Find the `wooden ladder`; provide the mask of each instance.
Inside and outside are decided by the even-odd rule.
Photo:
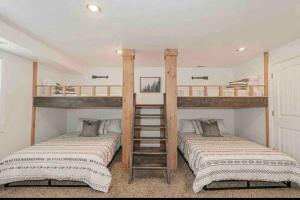
[[[166,178],[168,185],[170,182],[170,170],[168,158],[168,136],[167,131],[166,108],[165,104],[134,104],[134,111],[133,128],[131,142],[130,162],[129,167],[129,183],[131,183],[133,178],[133,172],[136,170],[164,170],[166,173]],[[150,136],[152,137],[141,136],[141,131],[159,131],[160,136],[156,137]],[[144,121],[153,120],[160,121],[160,123],[155,125],[145,125],[140,121]],[[159,113],[149,113],[149,111],[154,111],[159,111]],[[148,110],[148,113],[143,113],[144,110]]]

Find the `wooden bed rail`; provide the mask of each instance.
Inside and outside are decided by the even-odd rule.
[[[58,96],[67,97],[97,97],[105,96],[109,97],[114,96],[122,96],[122,85],[37,85],[36,88],[37,93],[36,94],[37,97],[43,96],[48,97],[60,97]],[[112,92],[114,91],[112,90],[118,90],[117,94]]]
[[[210,96],[219,97],[226,97],[224,96],[237,97],[242,96],[255,97],[260,96],[265,97],[265,85],[250,85],[243,87],[245,86],[219,85],[179,85],[177,86],[178,92],[178,96],[186,97],[201,96],[206,97]],[[218,91],[216,95],[209,95],[209,90],[211,89],[217,89]],[[201,95],[195,95],[194,92],[195,88],[199,91],[201,91]],[[233,95],[225,95],[226,91],[224,90],[228,90],[234,93],[231,94]],[[239,95],[239,91],[246,91],[246,95]],[[183,91],[187,93],[183,95],[181,95],[179,91]]]

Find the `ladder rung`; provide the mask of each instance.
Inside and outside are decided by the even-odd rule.
[[[164,105],[162,104],[138,104],[134,107],[141,109],[139,108],[148,109],[157,109],[160,108],[158,109],[164,108]]]
[[[135,118],[142,119],[140,118],[151,119],[163,119],[164,117],[164,115],[158,114],[137,114],[136,113]]]
[[[135,169],[146,170],[165,170],[168,168],[165,166],[134,166],[131,168]]]
[[[133,128],[138,129],[165,129],[166,127],[162,125],[135,125],[135,127]]]
[[[137,141],[164,141],[168,140],[164,137],[141,137],[139,138],[135,138],[132,140]]]

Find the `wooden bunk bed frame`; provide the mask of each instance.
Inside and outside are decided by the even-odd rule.
[[[266,118],[266,146],[269,147],[269,120],[268,97],[268,75],[269,55],[268,51],[264,53],[264,85],[248,85],[249,96],[239,96],[239,87],[233,87],[233,96],[224,96],[224,89],[227,86],[213,86],[219,88],[219,96],[208,96],[208,85],[201,86],[204,90],[204,96],[193,96],[193,87],[199,87],[199,85],[195,86],[191,85],[187,86],[177,86],[177,63],[178,49],[166,49],[164,53],[165,61],[166,101],[167,129],[169,133],[169,154],[168,159],[170,163],[170,170],[177,170],[177,109],[196,108],[230,108],[232,109],[261,107],[265,108]],[[122,163],[125,167],[129,168],[130,142],[133,124],[130,121],[132,118],[134,110],[133,106],[134,92],[134,78],[133,74],[134,69],[135,49],[124,49],[122,54],[123,60],[123,86],[106,85],[92,86],[72,86],[77,88],[77,95],[68,95],[66,91],[69,86],[62,86],[62,94],[59,96],[55,95],[53,96],[51,91],[54,86],[45,86],[37,85],[37,62],[33,63],[33,91],[32,124],[31,143],[34,144],[35,136],[35,120],[36,116],[35,112],[37,107],[59,108],[88,108],[119,107],[123,107],[123,138]],[[122,96],[111,96],[111,90],[114,87],[122,87]],[[37,90],[41,87],[47,87],[50,92],[45,96],[37,96]],[[178,96],[178,87],[188,87],[188,96]],[[81,92],[83,87],[90,87],[92,91],[91,95],[83,96]],[[97,87],[106,87],[107,91],[106,95],[97,95]],[[263,87],[263,95],[256,96],[253,89],[257,87]],[[290,182],[286,184],[290,187]]]
[[[122,107],[122,95],[114,95],[110,92],[115,88],[122,89],[122,85],[75,85],[77,86],[71,85],[66,86],[44,85],[37,85],[36,88],[37,92],[40,89],[44,89],[46,94],[38,95],[34,96],[34,104],[33,102],[34,107],[62,108],[66,108],[70,109],[75,108],[105,108]],[[60,88],[61,93],[57,94],[53,93],[53,88]],[[97,89],[105,89],[105,93],[97,93]],[[72,93],[67,93],[68,87],[75,91]],[[82,93],[83,90],[87,90],[87,94]]]
[[[263,85],[251,85],[247,86],[247,90],[240,90],[239,86],[234,86],[232,89],[233,95],[225,96],[224,88],[229,88],[233,86],[213,85],[179,85],[178,90],[182,89],[186,89],[188,91],[188,95],[182,96],[177,96],[178,102],[178,108],[193,108],[197,107],[214,108],[241,108],[264,107],[268,107],[268,97],[263,93],[260,95],[257,94],[254,89],[258,89],[267,87]],[[218,95],[212,96],[208,95],[209,88],[218,88]],[[203,96],[194,96],[194,88],[198,89],[202,89],[203,92]],[[248,94],[239,97],[239,91],[244,91]]]
[[[179,85],[176,89],[183,88],[188,88],[188,96],[177,96],[177,105],[178,109],[197,108],[219,108],[230,109],[251,108],[255,108],[260,107],[265,108],[266,136],[266,147],[270,147],[269,138],[269,107],[268,103],[269,95],[268,97],[269,81],[268,69],[269,67],[269,53],[265,51],[264,56],[264,85],[248,85],[247,87],[248,95],[244,96],[239,96],[239,86],[233,86],[233,96],[224,96],[224,88],[228,88],[228,86],[218,85],[208,86],[210,85]],[[246,187],[233,187],[211,188],[207,186],[204,187],[204,190],[221,190],[244,189],[254,189],[277,188],[291,188],[292,184],[291,182],[283,182],[284,186],[251,186],[251,181],[245,180],[231,180],[234,181],[242,181],[246,182]],[[208,96],[208,90],[210,87],[219,88],[218,96]],[[203,96],[193,96],[193,87],[203,88]],[[263,90],[262,96],[255,94],[254,89],[256,88],[262,88]],[[183,155],[180,150],[178,150],[181,155],[187,164],[189,166],[188,162]],[[222,182],[227,182],[225,181],[219,181]],[[191,168],[189,169],[193,172]]]

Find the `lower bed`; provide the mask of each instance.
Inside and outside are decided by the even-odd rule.
[[[199,192],[206,186],[216,181],[233,180],[261,181],[272,182],[294,182],[300,185],[300,169],[298,163],[293,159],[282,153],[276,151],[237,137],[229,135],[222,137],[205,137],[192,133],[180,133],[178,139],[178,147],[185,158],[196,177],[193,183],[193,188],[194,192]]]
[[[111,173],[107,167],[112,160],[116,151],[120,148],[121,140],[121,134],[111,133],[97,137],[78,137],[77,133],[63,135],[42,143],[26,148],[7,157],[0,162],[0,185],[21,181],[36,180],[43,180],[76,181],[87,183],[93,189],[104,192],[108,192],[112,177]]]

